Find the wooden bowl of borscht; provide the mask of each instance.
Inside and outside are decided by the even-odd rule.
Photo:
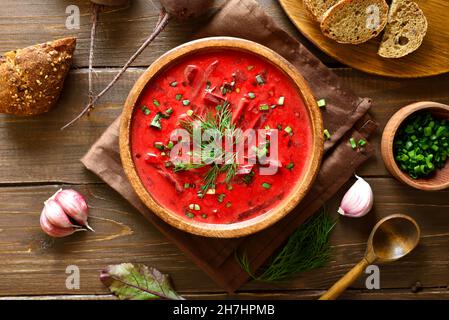
[[[317,102],[305,80],[295,67],[275,52],[255,42],[229,37],[214,37],[192,41],[170,50],[154,62],[137,81],[128,96],[121,119],[120,132],[120,153],[125,173],[138,196],[150,210],[168,224],[187,232],[206,237],[227,238],[242,237],[259,231],[275,223],[292,211],[308,192],[318,172],[322,158],[324,139],[322,119]]]

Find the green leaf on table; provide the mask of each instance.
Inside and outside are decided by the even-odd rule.
[[[120,299],[125,300],[131,299],[134,300],[171,299],[176,300],[183,300],[184,298],[177,294],[173,288],[170,279],[168,275],[162,273],[156,269],[142,264],[122,263],[123,264],[110,265],[100,273],[100,281],[115,295]]]

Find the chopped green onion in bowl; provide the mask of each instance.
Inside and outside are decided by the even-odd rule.
[[[425,178],[432,174],[438,169],[443,168],[449,155],[449,122],[446,120],[436,119],[431,113],[427,112],[411,116],[407,118],[398,130],[395,137],[393,145],[394,158],[399,168],[408,174],[413,179]]]

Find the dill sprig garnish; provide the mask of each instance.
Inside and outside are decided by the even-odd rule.
[[[210,166],[210,168],[203,178],[203,184],[201,187],[201,193],[204,194],[210,189],[214,189],[218,178],[220,174],[225,173],[225,183],[229,184],[236,174],[238,167],[236,161],[236,155],[234,152],[231,158],[225,162],[223,158],[223,154],[208,154],[204,151],[209,150],[210,145],[218,141],[223,141],[223,139],[233,139],[233,143],[237,143],[236,136],[236,130],[235,126],[232,122],[232,113],[229,102],[225,101],[216,107],[216,113],[207,112],[205,116],[199,115],[192,115],[192,121],[181,121],[180,126],[188,132],[193,140],[194,126],[200,126],[202,131],[210,130],[214,135],[211,141],[202,141],[200,142],[198,155],[202,163],[180,163],[175,165],[174,170],[176,172],[196,169]],[[221,163],[216,163],[216,160],[221,160]]]
[[[248,257],[245,252],[240,256],[236,253],[237,260],[243,269],[254,279],[260,281],[276,281],[286,279],[291,277],[298,273],[308,271],[322,266],[329,260],[330,252],[329,236],[336,223],[324,209],[321,212],[310,218],[295,231],[289,238],[287,242],[277,255],[273,257],[267,266],[261,268],[258,275],[253,273]]]

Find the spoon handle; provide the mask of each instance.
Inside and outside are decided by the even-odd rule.
[[[334,300],[363,273],[366,268],[370,263],[365,257],[356,265],[338,281],[326,292],[318,300]]]

